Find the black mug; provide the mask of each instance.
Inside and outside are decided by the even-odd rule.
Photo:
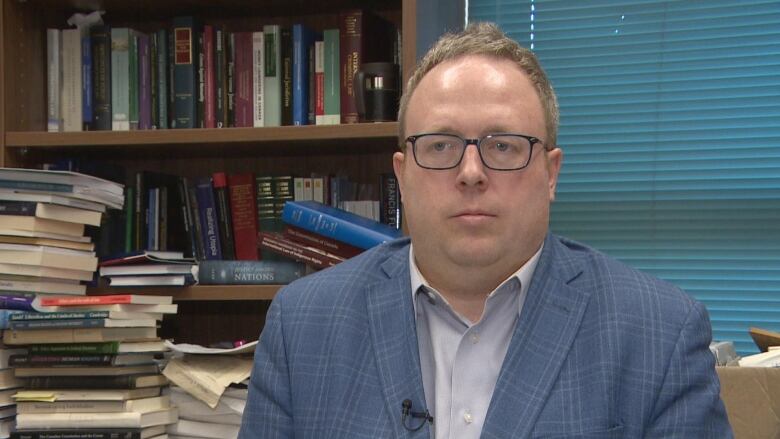
[[[353,80],[357,111],[361,122],[395,121],[397,117],[400,94],[400,82],[399,65],[385,62],[363,63],[356,73]]]

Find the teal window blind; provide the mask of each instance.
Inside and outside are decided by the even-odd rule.
[[[674,1],[547,1],[469,0],[469,21],[493,21],[539,56],[559,96],[561,119],[559,142],[564,152],[564,163],[551,220],[552,231],[585,242],[637,268],[678,285],[707,306],[712,320],[714,340],[732,340],[741,354],[757,352],[747,330],[752,325],[780,332],[780,1]]]

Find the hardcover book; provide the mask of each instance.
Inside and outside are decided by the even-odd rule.
[[[97,130],[112,130],[111,79],[111,31],[109,26],[94,26],[90,30],[91,35],[92,59],[92,90],[93,118],[92,129]]]
[[[235,44],[235,124],[236,127],[252,127],[254,122],[253,87],[252,40],[252,32],[237,32],[234,34]]]
[[[281,29],[279,25],[267,25],[263,27],[265,48],[264,53],[265,58],[264,67],[264,126],[281,126],[281,120],[281,33]]]
[[[112,117],[112,131],[125,131],[130,130],[130,46],[131,30],[128,28],[111,28],[111,95]]]
[[[85,428],[56,430],[58,429],[31,430],[17,431],[11,432],[10,439],[147,439],[165,434],[165,426],[155,426],[142,429],[134,429],[130,428],[124,429],[115,428],[101,429]]]
[[[256,201],[254,189],[255,180],[253,174],[247,173],[228,176],[228,185],[230,200],[232,220],[232,230],[234,238],[236,260],[258,260],[257,239],[257,232]]]
[[[197,78],[198,55],[196,46],[197,34],[199,28],[194,17],[188,16],[174,17],[173,23],[174,53],[174,74],[173,89],[174,101],[173,116],[174,128],[198,128],[197,113],[197,91],[198,87]]]
[[[252,32],[252,81],[253,127],[265,127],[264,104],[265,93],[264,88],[265,83],[264,76],[265,51],[264,42],[264,34],[261,30],[257,32]]]
[[[82,131],[83,124],[82,89],[82,77],[81,34],[80,29],[64,29],[62,33],[62,65],[63,73],[61,101],[61,109],[63,121],[63,130],[67,132]]]
[[[36,344],[29,347],[29,353],[32,355],[36,354],[41,355],[76,355],[99,354],[116,354],[146,352],[161,352],[167,350],[163,341],[159,340],[154,341],[138,342],[110,341],[106,342],[79,343],[69,344]]]
[[[260,246],[285,257],[304,263],[318,269],[328,268],[346,260],[341,257],[327,253],[319,249],[302,245],[294,241],[287,239],[282,234],[274,233],[260,232]]]
[[[218,222],[219,226],[220,242],[222,250],[222,258],[226,260],[231,260],[236,259],[235,254],[234,235],[232,221],[232,210],[227,177],[224,172],[217,172],[212,175],[217,211]]]
[[[210,177],[205,177],[197,180],[195,188],[200,222],[202,228],[201,235],[204,245],[205,255],[206,259],[214,259],[218,260],[222,259],[222,255],[218,224],[218,219],[216,209],[216,202],[213,189],[212,181]]]
[[[307,125],[309,121],[309,47],[314,45],[315,35],[313,30],[301,24],[295,24],[292,28],[292,42],[293,46],[292,63],[293,68],[292,81],[292,89],[293,125]]]
[[[61,59],[62,49],[62,34],[60,29],[47,29],[47,117],[48,115],[47,128],[47,132],[58,132],[62,131],[61,97],[62,77],[62,63]]]
[[[286,284],[305,275],[305,268],[303,264],[289,261],[207,261],[200,262],[198,269],[198,283],[202,285],[220,285],[224,284],[243,285]]]

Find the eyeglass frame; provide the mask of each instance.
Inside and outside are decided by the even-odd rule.
[[[528,167],[533,157],[534,146],[537,144],[543,145],[545,151],[552,151],[556,147],[546,145],[540,138],[517,133],[494,133],[483,136],[479,138],[473,138],[471,139],[462,137],[456,134],[435,132],[424,133],[408,136],[404,141],[412,144],[412,148],[413,156],[417,165],[424,169],[435,170],[447,170],[457,168],[461,163],[465,154],[467,147],[473,144],[477,149],[481,162],[486,168],[497,171],[512,171],[521,170]],[[530,144],[530,150],[528,159],[523,166],[515,168],[495,168],[488,165],[485,160],[482,154],[481,145],[484,140],[501,136],[514,136],[526,139]],[[458,160],[454,165],[446,168],[424,166],[419,162],[416,152],[416,142],[419,138],[432,135],[438,135],[449,136],[457,138],[464,142],[464,147]]]

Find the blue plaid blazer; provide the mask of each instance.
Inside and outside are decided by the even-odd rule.
[[[677,288],[629,268],[585,246],[550,234],[547,239],[492,397],[482,433],[482,438],[732,438],[710,350],[711,329],[706,309]],[[379,246],[337,266],[296,281],[279,292],[270,307],[257,349],[240,439],[271,438],[429,438],[431,433],[429,425],[414,433],[401,425],[401,402],[408,398],[419,411],[425,404],[410,287],[407,238]]]

